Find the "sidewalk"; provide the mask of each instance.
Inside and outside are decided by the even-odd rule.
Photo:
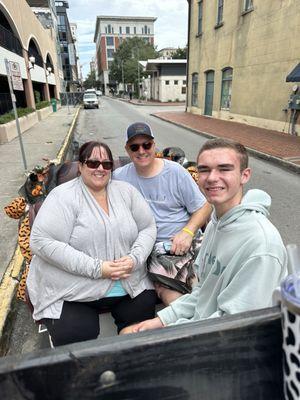
[[[0,298],[0,340],[7,315],[10,309],[11,303],[22,263],[22,257],[19,252],[15,252],[18,234],[18,224],[19,220],[14,220],[8,217],[3,210],[3,207],[9,204],[14,198],[18,196],[18,190],[25,181],[25,176],[20,147],[18,137],[11,142],[0,145],[0,184],[1,188],[0,201]],[[47,157],[51,159],[57,158],[62,159],[64,156],[64,151],[67,147],[67,139],[72,133],[79,110],[78,108],[68,107],[63,107],[22,134],[23,143],[27,161],[27,167],[30,171],[35,165],[40,164],[44,165],[43,157]]]
[[[128,98],[114,97],[110,96],[110,98],[115,99],[132,104],[132,105],[143,106],[159,106],[163,107],[174,106],[185,106],[186,103],[184,102],[165,102],[163,103],[158,101],[148,100],[143,100],[133,99],[131,100]]]
[[[194,132],[211,138],[216,137],[221,137],[231,139],[240,142],[248,148],[250,153],[256,156],[270,160],[295,172],[300,173],[300,136],[296,137],[285,133],[256,127],[240,123],[222,120],[214,118],[192,114],[187,112],[167,111],[150,114],[163,120],[188,129]]]

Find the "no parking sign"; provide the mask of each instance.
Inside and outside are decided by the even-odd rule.
[[[16,90],[23,91],[24,89],[21,74],[19,63],[14,61],[9,61],[10,73],[12,80],[13,89]]]

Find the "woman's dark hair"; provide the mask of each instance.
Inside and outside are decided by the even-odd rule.
[[[94,141],[84,143],[80,148],[79,151],[79,156],[78,158],[79,162],[83,164],[91,155],[94,148],[98,147],[99,149],[103,148],[106,150],[108,157],[110,161],[114,162],[113,158],[112,153],[108,145],[102,142]]]

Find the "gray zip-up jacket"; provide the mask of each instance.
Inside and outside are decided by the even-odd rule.
[[[33,319],[38,320],[44,318],[50,318],[59,319],[64,301],[91,301],[99,299],[105,296],[115,283],[109,279],[102,279],[99,265],[101,261],[111,261],[130,254],[134,261],[134,267],[130,277],[121,281],[123,288],[131,297],[135,297],[146,289],[153,289],[152,283],[148,280],[145,264],[147,258],[151,251],[156,239],[156,226],[150,208],[139,192],[132,186],[125,182],[111,180],[107,188],[109,211],[109,216],[102,210],[83,182],[81,176],[57,187],[48,195],[39,212],[32,227],[30,242],[31,249],[34,255],[30,267],[27,283],[30,299],[34,308]]]

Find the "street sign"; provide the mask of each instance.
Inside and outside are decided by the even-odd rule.
[[[13,89],[16,90],[23,91],[24,89],[21,74],[20,67],[18,62],[10,61],[9,60],[10,73],[12,80]]]
[[[22,139],[20,126],[18,116],[16,105],[16,97],[13,91],[14,90],[13,85],[13,75],[12,70],[18,72],[20,76],[20,71],[19,64],[15,62],[10,61],[5,58],[4,60],[5,64],[8,82],[13,108],[16,124],[19,140],[22,155],[24,167],[25,171],[27,171],[27,163],[24,148]],[[22,89],[14,89],[17,90],[25,90],[23,89],[22,78],[21,81],[21,85],[19,83],[19,87],[22,85]]]

